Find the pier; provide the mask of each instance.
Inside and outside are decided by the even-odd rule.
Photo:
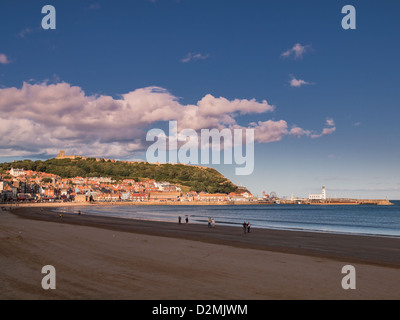
[[[280,204],[294,204],[315,205],[394,205],[389,200],[385,199],[352,199],[332,198],[316,200],[305,199],[289,200],[280,200]]]

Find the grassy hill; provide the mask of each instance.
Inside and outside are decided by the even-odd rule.
[[[237,191],[240,189],[216,170],[212,168],[200,167],[178,164],[173,165],[169,164],[152,164],[143,162],[131,163],[127,163],[119,161],[113,162],[104,160],[98,161],[90,158],[85,160],[81,159],[72,160],[70,159],[51,159],[44,161],[33,161],[29,160],[17,161],[10,163],[0,163],[0,172],[4,173],[12,167],[55,174],[63,178],[71,178],[79,176],[84,177],[112,177],[114,180],[133,179],[137,181],[148,179],[154,179],[157,181],[168,181],[181,186],[183,191],[190,191],[214,193],[228,193]]]

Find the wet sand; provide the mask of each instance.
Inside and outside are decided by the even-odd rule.
[[[71,214],[64,214],[62,218],[48,209],[32,208],[14,208],[13,213],[0,211],[0,299],[143,299],[148,300],[245,299],[400,299],[400,238],[391,238],[274,230],[255,229],[249,234],[244,234],[241,227],[218,226],[214,229],[200,224],[181,224],[132,220]],[[40,272],[44,265],[53,265],[56,269],[56,290],[44,291],[40,285],[44,275]],[[352,264],[356,269],[356,290],[344,290],[340,284],[345,275],[341,273],[342,266]]]

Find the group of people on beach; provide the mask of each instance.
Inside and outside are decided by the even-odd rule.
[[[189,219],[187,215],[186,214],[185,221],[187,225],[189,223]],[[182,223],[182,219],[180,215],[178,218],[178,223],[181,224]]]
[[[249,233],[250,233],[250,222],[247,222],[247,224],[244,220],[243,225],[243,230],[244,234]]]
[[[243,230],[244,234],[249,233],[250,233],[250,222],[243,221]],[[208,219],[208,228],[215,228],[215,219],[210,217]],[[178,216],[178,223],[180,224],[182,223],[182,219],[181,216]],[[187,225],[189,221],[187,214],[185,219],[186,223]]]

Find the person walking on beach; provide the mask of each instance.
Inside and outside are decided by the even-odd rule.
[[[243,223],[243,231],[245,235],[247,230],[247,225],[245,221]]]
[[[213,217],[212,222],[212,228],[215,228],[215,221]]]
[[[178,219],[178,223],[181,224],[181,216],[179,216]]]
[[[250,222],[248,222],[247,225],[247,232],[250,233]]]
[[[186,224],[188,224],[189,220],[187,215],[186,217],[185,221],[186,219]]]
[[[208,227],[211,228],[211,217],[209,217],[208,220]]]

